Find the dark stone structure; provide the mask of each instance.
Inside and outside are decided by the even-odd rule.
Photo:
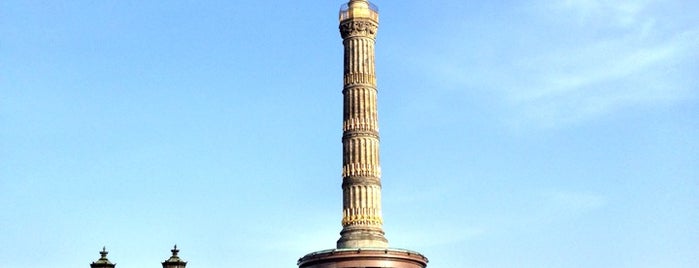
[[[91,268],[113,268],[117,265],[110,262],[107,257],[108,251],[106,251],[106,247],[103,247],[102,251],[99,252],[101,256],[97,261],[93,262],[90,264]]]
[[[167,260],[163,262],[162,263],[162,267],[165,268],[185,268],[187,262],[183,261],[178,255],[179,251],[177,248],[177,245],[174,245],[174,248],[170,251],[172,252],[172,256]]]
[[[187,262],[183,260],[178,256],[179,250],[176,245],[171,251],[173,255],[168,259],[162,262],[162,268],[186,268]],[[96,261],[90,264],[91,268],[115,268],[115,264],[110,262],[107,257],[108,252],[104,246],[101,252],[100,250],[101,257]]]

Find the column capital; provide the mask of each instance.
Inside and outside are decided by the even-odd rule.
[[[344,39],[352,37],[358,37],[375,38],[378,28],[378,24],[370,20],[365,20],[361,19],[359,20],[348,20],[341,23],[339,27],[342,38]]]

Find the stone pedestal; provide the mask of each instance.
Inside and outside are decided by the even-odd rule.
[[[298,268],[362,268],[366,267],[389,268],[425,268],[428,261],[426,257],[417,252],[400,249],[362,248],[346,248],[344,249],[335,249],[313,252],[299,259],[298,264]]]

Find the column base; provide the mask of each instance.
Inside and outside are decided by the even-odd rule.
[[[342,268],[365,267],[407,268],[426,268],[428,260],[424,255],[410,250],[381,248],[345,248],[343,249],[333,249],[314,252],[310,253],[299,259],[297,264],[299,268]]]
[[[337,249],[348,248],[388,248],[388,242],[384,235],[384,232],[380,229],[371,229],[364,227],[359,227],[349,226],[344,228],[340,233],[341,236],[337,242]]]

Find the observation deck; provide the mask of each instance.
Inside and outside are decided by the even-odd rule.
[[[341,22],[348,19],[357,18],[363,18],[370,19],[378,23],[379,19],[379,11],[377,6],[373,4],[368,1],[358,1],[344,4],[341,6],[339,14],[339,21]]]

